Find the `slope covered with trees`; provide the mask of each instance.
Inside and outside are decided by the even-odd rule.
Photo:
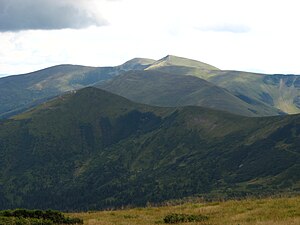
[[[263,118],[248,118],[199,107],[159,108],[134,103],[126,99],[95,88],[87,88],[74,93],[70,93],[52,100],[24,113],[7,120],[2,120],[0,126],[0,208],[24,207],[29,208],[51,208],[69,210],[82,210],[115,207],[123,205],[143,205],[149,202],[160,202],[165,200],[195,195],[210,197],[222,196],[227,197],[270,194],[284,192],[299,192],[300,148],[300,116],[286,116]]]

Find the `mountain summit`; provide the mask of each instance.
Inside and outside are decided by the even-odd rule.
[[[205,63],[198,61],[186,58],[176,56],[172,55],[168,55],[163,58],[157,61],[147,68],[147,70],[155,69],[159,67],[170,66],[178,66],[191,67],[195,67],[204,70],[219,70],[219,69],[215,67]]]
[[[129,70],[142,70],[148,67],[152,64],[156,62],[156,61],[152,59],[142,58],[134,58],[130,60],[119,66],[120,68],[120,69],[128,71]]]

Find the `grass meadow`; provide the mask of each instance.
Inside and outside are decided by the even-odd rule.
[[[300,225],[300,196],[295,197],[283,197],[256,199],[233,200],[216,202],[208,202],[186,203],[175,205],[172,204],[159,207],[151,207],[126,209],[109,211],[101,211],[78,213],[69,213],[68,215],[72,217],[78,217],[84,220],[84,224],[91,225],[146,225],[165,224],[163,220],[165,216],[173,213],[184,214],[203,215],[208,217],[208,220],[200,222],[178,223],[176,224],[209,225],[291,225]]]

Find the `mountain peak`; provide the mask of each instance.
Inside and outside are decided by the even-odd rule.
[[[131,102],[131,101],[123,97],[95,87],[86,87],[79,90],[73,90],[63,95],[58,96],[23,113],[12,117],[15,119],[26,119],[44,112],[45,111],[60,111],[57,109],[65,109],[77,112],[77,116],[79,115],[78,113],[82,113],[81,117],[84,118],[91,114],[100,114],[104,112],[109,113],[113,115],[120,113],[120,111],[132,108],[134,106],[138,106],[139,104]],[[96,104],[98,110],[92,110]]]
[[[152,64],[155,63],[155,60],[146,58],[134,58],[130,60],[125,62],[124,64],[120,65],[120,68],[123,70],[127,70],[125,71],[132,70],[142,70],[148,67]]]
[[[219,70],[219,69],[215,67],[205,63],[199,61],[173,55],[168,55],[164,57],[157,61],[147,68],[147,70],[154,69],[165,66],[178,66],[193,67],[205,70]]]
[[[179,58],[184,58],[182,57],[181,57],[173,55],[168,55],[164,57],[160,60],[164,60],[162,59],[167,60],[171,60],[174,59],[172,60]]]

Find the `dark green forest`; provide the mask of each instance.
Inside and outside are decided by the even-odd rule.
[[[149,202],[154,203],[191,196],[200,196],[208,199],[215,198],[230,198],[289,193],[300,193],[300,115],[259,118],[249,118],[194,106],[173,108],[169,107],[153,107],[134,103],[122,97],[94,88],[86,88],[79,91],[58,97],[24,113],[0,122],[0,209],[20,207],[32,209],[87,210],[120,207],[126,205],[145,205]]]

